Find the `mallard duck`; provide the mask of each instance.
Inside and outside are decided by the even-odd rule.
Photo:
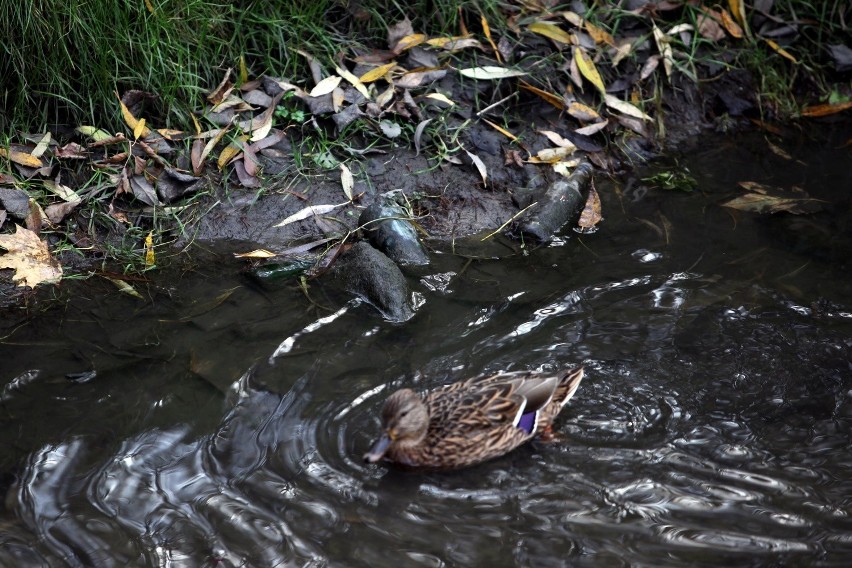
[[[504,454],[536,436],[550,429],[551,423],[577,389],[584,374],[583,367],[576,367],[554,374],[530,371],[508,372],[486,375],[447,385],[421,395],[407,388],[396,391],[387,398],[382,409],[382,434],[364,457],[365,462],[375,463],[383,459],[412,468],[453,469],[472,465]]]

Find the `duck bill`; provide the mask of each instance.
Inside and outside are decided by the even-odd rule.
[[[364,455],[364,461],[370,463],[375,463],[381,460],[387,451],[391,443],[391,440],[387,433],[382,433],[381,437],[377,440],[370,450]]]

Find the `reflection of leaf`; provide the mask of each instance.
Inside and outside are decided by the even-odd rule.
[[[603,81],[592,60],[585,51],[581,47],[577,46],[574,49],[574,59],[578,67],[581,74],[598,89],[602,96],[606,95]]]
[[[10,268],[17,271],[11,280],[19,286],[34,287],[40,283],[50,283],[60,281],[62,274],[62,269],[58,262],[52,257],[45,242],[41,241],[34,232],[16,225],[16,232],[10,235],[6,234],[0,235],[0,246],[8,251],[0,257],[0,268]]]
[[[334,205],[325,204],[309,206],[289,216],[274,226],[275,227],[282,227],[295,222],[307,219],[316,215],[322,215],[348,203],[342,203]]]
[[[820,200],[809,198],[787,198],[759,193],[747,193],[747,194],[737,197],[726,202],[721,203],[722,206],[755,213],[770,213],[787,212],[793,214],[806,214],[812,212],[812,208],[802,207],[806,204],[816,205]]]
[[[461,69],[458,72],[465,77],[482,80],[488,80],[501,79],[526,75],[526,73],[521,71],[495,66],[482,66],[473,68]]]

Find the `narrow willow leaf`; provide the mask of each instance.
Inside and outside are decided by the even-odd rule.
[[[644,120],[651,120],[651,117],[635,106],[612,95],[607,94],[605,97],[605,102],[606,106],[632,117]]]
[[[483,184],[487,184],[487,169],[483,161],[475,154],[470,152],[465,149],[466,154],[470,157],[482,178]]]
[[[384,78],[390,70],[397,66],[396,62],[392,61],[392,62],[374,68],[363,74],[360,78],[361,83],[369,83]]]
[[[341,185],[344,193],[350,202],[353,200],[354,177],[349,168],[345,164],[341,163],[339,167],[341,174]]]
[[[527,29],[535,33],[553,40],[559,43],[569,45],[574,43],[574,36],[553,24],[545,22],[535,22],[527,26]]]
[[[479,80],[491,80],[502,79],[528,75],[525,72],[496,66],[484,66],[464,69],[460,69],[459,72],[463,76]]]
[[[340,76],[348,82],[368,100],[372,100],[368,90],[361,80],[353,74],[347,70],[338,66],[335,70],[339,76]]]
[[[592,60],[581,47],[577,46],[574,49],[574,59],[581,74],[598,89],[602,96],[606,95],[604,83]]]
[[[31,153],[32,156],[36,158],[40,158],[48,148],[51,141],[51,135],[48,131],[42,138],[38,143]]]
[[[342,79],[343,78],[337,75],[333,75],[323,79],[309,92],[309,96],[314,97],[318,97],[330,93],[338,86]]]
[[[335,204],[337,205],[324,204],[309,206],[289,216],[282,221],[272,227],[282,227],[295,222],[304,220],[317,215],[322,215],[332,211],[337,208],[347,204],[347,203]]]
[[[415,130],[414,139],[415,148],[416,152],[415,156],[419,155],[421,144],[421,139],[423,132],[425,128],[432,120],[431,118],[422,121],[418,124]]]

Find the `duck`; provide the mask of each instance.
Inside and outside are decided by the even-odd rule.
[[[584,367],[579,366],[552,373],[537,371],[517,371],[483,375],[442,386],[426,393],[418,393],[409,388],[398,389],[385,400],[381,413],[382,433],[363,458],[366,463],[388,462],[406,468],[440,470],[449,470],[471,466],[505,454],[537,436],[550,433],[552,422],[575,393],[584,375]]]

